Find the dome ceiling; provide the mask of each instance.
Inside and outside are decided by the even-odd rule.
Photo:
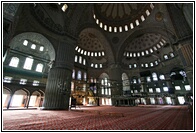
[[[140,25],[141,22],[145,21],[146,17],[150,15],[151,11],[154,9],[154,5],[151,3],[99,3],[94,5],[94,16],[93,16],[97,24],[106,31],[113,32],[118,32],[127,31],[130,29],[132,29],[137,26]]]
[[[124,56],[127,57],[140,57],[148,55],[153,53],[164,46],[166,43],[166,42],[163,36],[159,34],[153,33],[146,33],[142,35],[137,37],[131,41],[127,40],[126,46],[124,50]]]
[[[150,33],[145,33],[147,34],[143,34],[142,36],[135,38],[132,42],[128,43],[126,48],[124,49],[127,51],[133,52],[136,51],[142,51],[148,49],[152,47],[156,44],[159,43],[162,37],[160,34]]]
[[[79,37],[79,39],[78,46],[83,49],[87,51],[96,52],[105,50],[104,49],[104,48],[102,44],[96,36],[96,35],[93,34],[88,32],[82,32]]]

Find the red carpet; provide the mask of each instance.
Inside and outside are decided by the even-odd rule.
[[[3,111],[3,130],[182,130],[189,131],[187,130],[193,131],[193,120],[190,113],[187,109],[187,106],[163,106],[127,107],[111,107],[105,106],[103,107],[81,107],[81,109],[77,108],[75,111],[57,111],[35,110],[9,110]],[[124,115],[118,115],[122,113]]]

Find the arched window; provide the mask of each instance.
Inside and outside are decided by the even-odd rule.
[[[23,68],[26,69],[31,70],[33,62],[33,59],[31,57],[27,57],[25,61],[24,66]]]
[[[75,62],[77,62],[77,55],[75,55]]]
[[[39,63],[38,65],[37,63],[36,71],[38,72],[42,72],[43,68],[43,64]]]
[[[79,72],[78,70],[77,79],[80,80],[81,80],[82,75],[80,70]]]
[[[163,75],[161,75],[159,76],[160,80],[165,80],[165,76]]]
[[[72,77],[74,80],[75,78],[75,70],[73,68]]]
[[[12,57],[11,62],[10,60],[9,66],[16,67],[17,67],[19,62],[19,58],[15,57]]]
[[[28,42],[27,40],[24,40],[23,45],[26,46],[27,46]]]
[[[154,71],[152,74],[153,81],[157,81],[158,80],[157,75]]]
[[[36,45],[34,44],[32,44],[31,47],[31,49],[36,49]]]
[[[79,56],[79,61],[80,65],[82,62],[82,58],[83,57]]]
[[[164,55],[164,59],[167,60],[168,59],[168,55]]]
[[[86,59],[83,59],[83,65],[86,65]]]
[[[84,81],[87,81],[87,73],[85,71],[83,77],[84,75]]]

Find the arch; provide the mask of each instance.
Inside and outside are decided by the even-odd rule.
[[[11,46],[9,47],[13,49],[22,45],[24,40],[29,40],[37,44],[42,45],[46,48],[46,52],[47,52],[50,58],[50,60],[55,60],[55,50],[52,44],[51,43],[46,37],[39,33],[31,32],[24,32],[26,33],[22,33],[15,36],[11,41],[9,45]]]
[[[10,104],[10,107],[24,107],[25,105],[28,93],[27,93],[26,89],[20,89],[16,91],[15,91]]]
[[[128,42],[131,42],[133,39],[138,37],[146,33],[147,30],[149,34],[150,33],[154,33],[162,35],[166,41],[167,42],[172,43],[176,42],[177,38],[173,32],[169,30],[164,29],[159,27],[148,27],[150,28],[146,28],[139,30],[138,30],[132,33],[131,35],[124,39],[124,41],[122,41],[123,43],[121,47],[117,53],[118,60],[120,63],[123,57],[124,51],[124,50],[126,47]]]
[[[99,76],[99,80],[106,78],[109,79],[109,77],[107,73],[103,73]]]
[[[92,27],[91,28],[87,28],[83,27],[85,28],[81,29],[78,36],[82,33],[85,32],[93,34],[95,34],[98,39],[102,44],[104,48],[106,54],[103,55],[107,57],[107,59],[108,63],[110,64],[114,62],[115,60],[113,51],[114,51],[111,47],[109,41],[104,35],[102,32],[97,29]],[[110,54],[107,54],[108,53]],[[111,56],[108,56],[109,55]]]

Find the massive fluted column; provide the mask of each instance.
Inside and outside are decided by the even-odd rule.
[[[117,100],[118,100],[121,95],[122,97],[123,92],[122,81],[122,74],[120,65],[116,64],[114,64],[110,66],[109,75],[109,76],[112,81],[111,96],[112,94],[112,105],[116,105],[117,104]]]
[[[43,105],[43,109],[65,109],[69,109],[69,103],[71,88],[71,77],[74,64],[75,48],[75,44],[76,44],[75,40],[69,39],[68,38],[64,41],[60,41],[58,47],[57,53],[56,54],[57,56],[55,62],[54,60],[54,64],[49,73],[47,82],[46,86],[45,97]]]
[[[187,42],[189,43],[180,44],[178,51],[179,55],[184,67],[187,77],[189,83],[192,89],[193,87],[193,46],[191,42]]]

